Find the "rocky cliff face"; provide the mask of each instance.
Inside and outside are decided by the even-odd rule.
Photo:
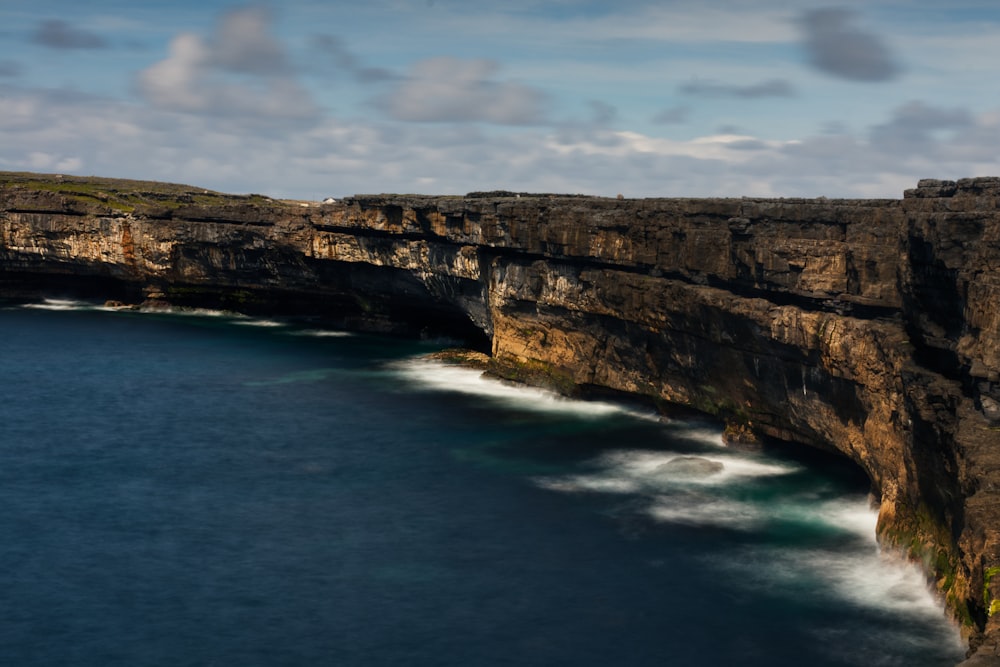
[[[0,296],[29,296],[73,289],[128,301],[152,298],[183,304],[322,315],[344,326],[414,334],[424,332],[457,335],[492,353],[496,370],[569,391],[614,390],[695,408],[719,417],[733,439],[775,438],[839,451],[865,469],[881,502],[879,532],[882,540],[922,560],[969,635],[976,662],[1000,655],[1000,365],[1000,178],[922,182],[901,200],[707,199],[612,200],[602,198],[475,193],[466,197],[358,196],[327,206],[196,194],[200,191],[140,196],[127,183],[110,193],[12,181],[0,190]]]

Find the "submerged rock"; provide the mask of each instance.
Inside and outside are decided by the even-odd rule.
[[[722,472],[724,468],[724,463],[697,456],[678,456],[658,466],[655,471],[656,476],[676,478],[696,478],[707,477]]]

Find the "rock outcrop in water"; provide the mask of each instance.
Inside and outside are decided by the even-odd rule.
[[[458,197],[358,196],[324,205],[219,195],[192,188],[120,181],[22,175],[0,177],[0,295],[23,299],[69,292],[136,303],[144,299],[273,314],[313,314],[347,327],[387,332],[457,335],[492,353],[494,368],[514,378],[549,384],[562,391],[613,390],[696,408],[720,418],[733,438],[773,438],[840,451],[866,470],[881,501],[879,537],[922,561],[970,636],[974,664],[1000,664],[1000,342],[1000,178],[923,181],[900,200],[745,199],[621,199],[491,192]]]

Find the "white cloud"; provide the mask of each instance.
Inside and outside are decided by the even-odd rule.
[[[396,120],[423,122],[486,122],[504,125],[525,125],[541,123],[544,119],[544,96],[540,91],[520,83],[496,80],[494,76],[499,68],[496,63],[488,60],[464,60],[448,57],[441,57],[421,61],[415,64],[406,80],[378,103]]]
[[[295,79],[282,46],[267,34],[271,17],[260,9],[250,8],[232,11],[222,16],[214,34],[207,40],[193,33],[181,33],[171,41],[169,57],[138,73],[136,82],[138,91],[145,100],[156,108],[192,113],[231,114],[238,116],[279,119],[306,119],[314,117],[318,111],[310,95]]]

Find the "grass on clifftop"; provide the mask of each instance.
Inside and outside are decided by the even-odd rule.
[[[52,192],[86,203],[99,204],[118,211],[131,212],[140,204],[170,209],[193,205],[202,206],[216,206],[230,204],[275,204],[274,200],[259,194],[243,195],[225,194],[188,185],[136,180],[32,173],[28,172],[0,172],[0,189],[21,189]]]

